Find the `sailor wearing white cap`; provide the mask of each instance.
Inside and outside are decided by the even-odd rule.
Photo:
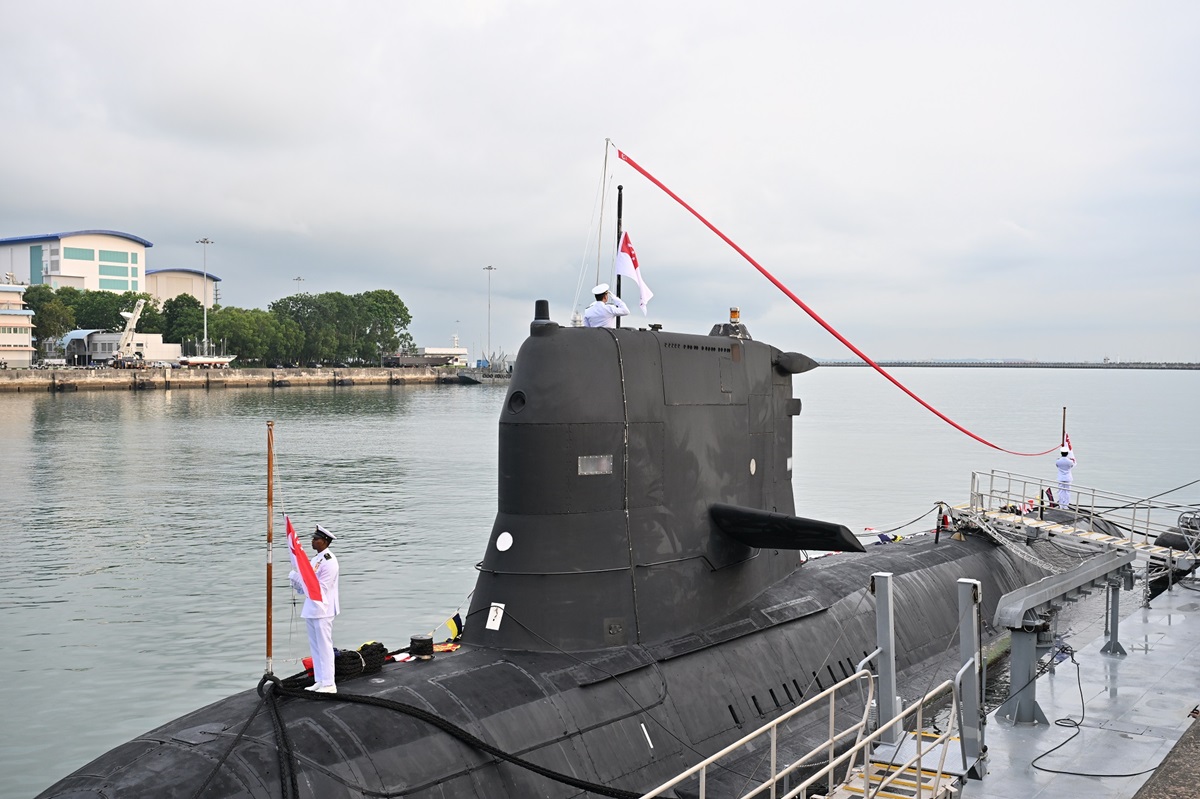
[[[310,562],[320,585],[321,597],[320,601],[307,597],[302,579],[297,571],[293,570],[290,575],[292,586],[297,592],[306,596],[301,615],[306,621],[315,681],[307,690],[328,693],[336,693],[332,627],[333,619],[340,611],[338,594],[339,568],[337,559],[328,548],[336,537],[329,531],[318,523],[312,537],[312,547],[316,552]]]
[[[596,300],[584,311],[584,322],[587,327],[599,327],[616,328],[616,317],[627,315],[629,310],[625,303],[618,297],[610,293],[608,284],[602,283],[592,288]]]
[[[1055,464],[1058,471],[1059,492],[1056,498],[1059,507],[1067,507],[1071,499],[1071,486],[1073,478],[1072,471],[1076,462],[1074,456],[1071,455],[1068,445],[1064,443],[1060,450],[1060,457]]]

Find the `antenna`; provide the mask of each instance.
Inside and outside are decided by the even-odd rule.
[[[296,290],[298,294],[300,291],[300,284],[305,278],[298,276],[292,279],[292,280],[297,283],[297,288]]]

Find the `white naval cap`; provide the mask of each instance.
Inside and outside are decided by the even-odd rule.
[[[313,536],[323,538],[331,543],[336,540],[334,535],[320,524],[317,523]]]
[[[594,295],[600,295],[609,292],[610,288],[609,284],[605,283],[600,283],[593,288],[592,293]]]

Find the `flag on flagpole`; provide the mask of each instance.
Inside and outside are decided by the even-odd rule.
[[[306,597],[314,601],[322,601],[321,586],[309,560],[298,540],[296,532],[289,517],[285,513],[285,518],[289,549],[294,569],[300,574],[305,590]]]
[[[616,274],[632,278],[638,284],[640,295],[639,305],[645,315],[647,312],[647,304],[654,295],[642,278],[636,254],[627,231],[622,236],[616,262]]]
[[[1077,463],[1076,456],[1069,436],[1070,435],[1064,432],[1064,440],[1063,445],[1068,449],[1068,456],[1073,463]]]

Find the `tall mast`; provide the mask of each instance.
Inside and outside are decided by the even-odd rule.
[[[215,243],[205,237],[195,242],[202,245],[203,251],[203,269],[204,277],[202,291],[203,321],[203,350],[202,355],[209,355],[207,327],[207,313],[208,281],[206,261],[207,245]]]

